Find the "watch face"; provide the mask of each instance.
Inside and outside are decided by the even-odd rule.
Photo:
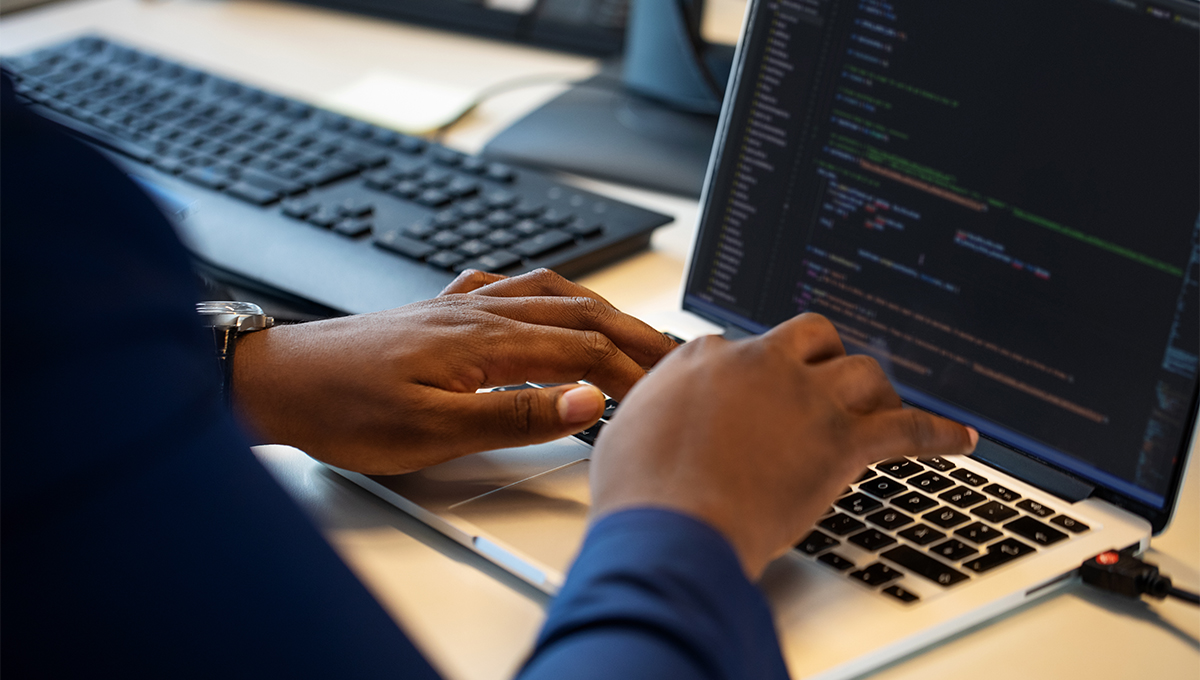
[[[196,310],[199,314],[206,315],[234,314],[241,315],[260,315],[264,313],[262,309],[257,305],[252,303],[237,301],[205,301],[196,304]]]

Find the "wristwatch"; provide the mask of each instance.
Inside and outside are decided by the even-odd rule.
[[[206,326],[212,328],[216,352],[216,356],[222,376],[222,393],[226,401],[230,400],[232,392],[233,358],[238,339],[243,334],[269,328],[274,325],[274,319],[266,315],[260,306],[255,304],[237,301],[207,301],[196,304],[196,310]]]

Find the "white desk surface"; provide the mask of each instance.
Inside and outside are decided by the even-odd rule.
[[[13,54],[92,31],[287,95],[315,102],[369,74],[383,72],[476,90],[518,76],[552,73],[581,78],[597,69],[593,60],[301,6],[269,2],[206,0],[76,0],[20,12],[0,18],[0,53]],[[321,527],[338,551],[449,679],[489,680],[510,677],[528,650],[544,616],[547,597],[330,472],[293,448],[261,447],[255,452]],[[1074,586],[876,672],[872,677],[889,680],[985,678],[1200,679],[1200,609],[1175,602],[1130,602]],[[655,233],[651,250],[580,280],[620,307],[650,320],[675,306],[697,210],[695,201],[584,180],[573,180],[583,186],[675,215],[676,223]],[[1149,557],[1184,588],[1200,589],[1200,465],[1193,465],[1174,524],[1153,542]],[[555,85],[518,90],[489,101],[448,136],[448,144],[474,152],[507,124],[561,90]]]

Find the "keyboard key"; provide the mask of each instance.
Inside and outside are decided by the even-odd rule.
[[[477,239],[473,239],[460,244],[456,248],[457,251],[468,257],[477,257],[485,254],[493,250],[493,247]]]
[[[454,231],[465,237],[473,239],[483,237],[492,232],[494,230],[484,223],[477,220],[469,220],[457,226]],[[508,244],[498,244],[502,246]]]
[[[205,165],[205,166],[193,167],[183,173],[182,177],[192,182],[211,189],[220,190],[233,183],[234,179],[226,169],[218,167]]]
[[[426,258],[426,262],[437,267],[446,269],[450,269],[462,262],[466,260],[466,257],[452,250],[444,250]]]
[[[907,570],[943,587],[949,587],[969,579],[967,575],[907,545],[901,545],[885,552],[880,556]]]
[[[844,571],[855,566],[853,562],[833,552],[826,552],[818,557],[817,560],[839,571]]]
[[[959,536],[976,544],[981,544],[989,542],[1004,535],[1000,531],[980,522],[975,522],[954,531],[955,535]]]
[[[808,555],[815,555],[833,547],[840,545],[840,541],[825,534],[819,531],[814,530],[796,545],[796,549]]]
[[[867,529],[850,537],[848,541],[857,545],[868,551],[873,552],[890,545],[896,543],[896,539],[875,529]]]
[[[564,230],[578,238],[593,238],[603,233],[604,225],[600,222],[577,219],[569,223],[563,227]]]
[[[937,506],[939,504],[934,500],[917,492],[910,492],[890,500],[892,504],[913,513],[920,512]]]
[[[895,478],[904,478],[921,472],[924,468],[919,464],[903,459],[887,461],[876,465],[876,469]]]
[[[907,515],[899,511],[888,508],[883,509],[866,517],[867,521],[872,523],[885,529],[891,530],[911,523],[913,519]]]
[[[386,192],[391,195],[406,200],[412,200],[422,193],[422,188],[417,182],[410,180],[405,180],[398,183]]]
[[[332,208],[323,206],[306,217],[306,221],[317,226],[325,228],[331,228],[343,218]]]
[[[924,546],[945,538],[946,534],[924,524],[920,524],[898,532],[898,535],[918,545]]]
[[[573,238],[567,233],[555,230],[551,230],[525,240],[513,245],[510,249],[514,252],[525,257],[532,258],[539,257],[565,245],[573,243]]]
[[[950,473],[950,476],[968,485],[975,487],[988,483],[988,479],[963,468],[960,468]]]
[[[1087,531],[1091,528],[1089,526],[1062,514],[1049,520],[1051,523],[1065,528],[1074,533],[1082,533]]]
[[[922,516],[923,519],[943,528],[947,528],[952,527],[967,521],[970,519],[967,515],[947,507],[943,507],[926,514]]]
[[[902,492],[906,490],[907,486],[903,483],[887,477],[877,477],[860,484],[859,489],[876,497],[885,499]]]
[[[239,180],[263,189],[274,191],[286,196],[295,194],[303,191],[307,188],[303,183],[274,176],[264,171],[251,168],[241,168]]]
[[[946,472],[957,467],[955,464],[941,457],[932,457],[928,458],[918,458],[918,462],[942,472]]]
[[[452,197],[441,190],[435,189],[426,189],[416,196],[414,200],[417,202],[430,207],[441,207],[448,204],[452,201]]]
[[[1067,534],[1057,530],[1042,522],[1031,517],[1025,516],[1008,523],[1003,528],[1028,539],[1041,546],[1047,546],[1067,538]]]
[[[856,493],[837,500],[835,505],[843,509],[856,515],[861,515],[881,507],[883,504],[862,493]]]
[[[991,484],[983,488],[983,491],[1004,501],[1012,502],[1023,497],[1014,491],[998,484]]]
[[[359,237],[370,233],[373,227],[371,220],[364,218],[344,218],[332,228],[335,232],[348,237]]]
[[[1018,514],[1015,510],[996,501],[990,501],[982,505],[974,508],[971,513],[993,523],[997,523],[1002,522]]]
[[[369,171],[363,175],[364,184],[369,188],[381,191],[386,191],[392,188],[398,181],[388,169]]]
[[[892,585],[882,590],[881,592],[885,593],[905,603],[914,603],[920,600],[919,596],[897,585]]]
[[[445,229],[437,232],[427,238],[427,242],[439,248],[452,248],[458,245],[464,241],[464,237],[450,229]]]
[[[1034,553],[1035,549],[1012,538],[1008,538],[991,546],[987,554],[977,558],[970,559],[963,563],[963,567],[978,573],[983,573],[1023,556]]]
[[[336,206],[339,213],[346,217],[362,217],[374,213],[374,204],[361,198],[350,198],[343,201]]]
[[[976,549],[956,539],[951,539],[929,549],[934,554],[942,558],[952,561],[959,561],[978,552]]]
[[[487,272],[499,272],[520,262],[520,257],[506,250],[498,250],[493,252],[472,260],[462,263],[456,267],[457,272],[466,269],[475,269]]]
[[[297,179],[311,186],[322,186],[357,173],[358,169],[356,166],[332,160]]]
[[[507,230],[499,229],[488,233],[483,240],[488,243],[495,246],[502,247],[508,246],[520,240],[520,238]]]
[[[937,497],[943,500],[950,504],[960,508],[966,508],[987,500],[985,496],[967,487],[960,486],[943,493]]]
[[[1055,511],[1047,507],[1042,504],[1031,499],[1025,499],[1017,503],[1017,507],[1031,513],[1043,518],[1053,515]]]
[[[298,219],[303,219],[318,209],[319,203],[312,199],[304,198],[285,200],[282,205],[284,215]]]
[[[536,220],[528,219],[523,219],[510,226],[509,231],[522,237],[528,237],[533,236],[545,230],[547,228]],[[499,226],[506,226],[504,225],[496,225]]]
[[[878,586],[900,578],[903,574],[896,570],[881,563],[874,563],[862,570],[852,572],[849,577],[872,587]]]
[[[819,522],[819,526],[839,536],[843,536],[850,533],[858,530],[866,526],[864,523],[845,514],[838,513],[824,519]]]
[[[490,163],[485,170],[485,176],[489,179],[499,182],[506,183],[513,182],[516,178],[516,174],[513,169],[505,165],[498,163]]]
[[[443,230],[438,226],[433,224],[431,220],[423,220],[410,224],[402,229],[403,235],[415,239],[423,239]]]
[[[499,208],[507,208],[516,204],[519,199],[517,195],[509,191],[500,189],[487,192],[483,197],[483,202],[489,207],[494,209]]]
[[[954,485],[952,481],[935,472],[930,471],[907,479],[907,483],[916,489],[930,493],[936,493]]]
[[[374,243],[379,247],[405,256],[410,258],[419,260],[437,251],[437,248],[421,241],[402,235],[397,229],[377,236]]]
[[[237,182],[227,188],[226,192],[236,197],[259,206],[264,206],[279,200],[281,196],[279,192],[261,188],[245,182]]]

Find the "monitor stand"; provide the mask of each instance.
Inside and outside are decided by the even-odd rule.
[[[609,64],[601,74],[581,83],[518,121],[491,140],[483,150],[486,157],[541,169],[558,170],[691,197],[700,196],[718,117],[677,111],[620,87],[620,65]]]

